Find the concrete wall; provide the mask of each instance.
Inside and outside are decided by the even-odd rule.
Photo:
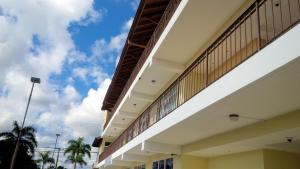
[[[265,150],[263,151],[264,155],[264,169],[300,169],[300,154],[284,152],[283,151],[269,150]]]
[[[264,169],[263,155],[263,151],[261,150],[257,150],[259,151],[255,151],[239,153],[231,155],[222,156],[213,158],[210,158],[208,161],[208,168],[206,169]]]

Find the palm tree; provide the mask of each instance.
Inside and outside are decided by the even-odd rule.
[[[39,153],[40,157],[41,158],[36,161],[41,162],[42,162],[42,169],[44,169],[44,165],[48,163],[54,163],[54,160],[51,156],[50,158],[49,152],[45,152],[43,153]]]
[[[12,128],[11,132],[4,132],[0,133],[0,138],[3,137],[4,137],[4,139],[11,142],[12,143],[16,144],[18,137],[19,134],[21,134],[20,137],[19,145],[20,147],[24,147],[27,151],[33,155],[36,147],[37,147],[37,142],[35,138],[35,129],[31,126],[27,126],[22,129],[21,128],[18,124],[17,121],[14,121],[13,126],[13,130]]]
[[[74,163],[74,169],[76,169],[76,165],[79,164],[80,166],[85,165],[87,165],[86,160],[85,162],[84,157],[86,154],[89,158],[91,157],[90,153],[91,149],[90,145],[84,143],[84,138],[82,137],[80,137],[76,140],[69,140],[68,142],[69,146],[67,148],[64,153],[64,155],[69,154],[67,157],[67,161],[70,161],[73,165]]]
[[[37,168],[35,161],[33,159],[35,149],[37,146],[37,142],[35,138],[35,130],[33,127],[29,126],[25,127],[22,129],[21,128],[15,120],[13,123],[13,128],[11,131],[1,132],[0,135],[0,168],[3,169],[9,168],[9,167],[11,160],[17,141],[19,135],[20,133],[20,138],[19,142],[18,151],[16,158],[15,168],[21,168],[25,169],[32,168]]]

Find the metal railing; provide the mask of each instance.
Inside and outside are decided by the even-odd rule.
[[[211,45],[200,55],[198,59],[193,62],[186,71],[143,112],[104,152],[99,157],[99,161],[102,161],[114,152],[137,136],[178,107],[183,104],[195,95],[227,73],[254,54],[299,22],[300,16],[300,0],[257,0]]]

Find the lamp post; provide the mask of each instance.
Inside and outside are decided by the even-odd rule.
[[[14,169],[14,166],[15,162],[19,147],[20,139],[21,135],[22,137],[22,133],[24,126],[28,110],[31,99],[32,93],[36,82],[37,83],[39,84],[41,82],[40,78],[32,77],[31,78],[32,86],[31,90],[27,104],[24,117],[22,123],[21,129],[19,133],[18,134],[17,140],[14,152],[12,158],[10,166],[10,169]]]
[[[58,152],[55,165],[55,169],[57,169],[58,162],[60,150],[60,148],[58,148]]]
[[[56,134],[56,139],[54,149],[52,156],[53,159],[54,157],[54,156],[57,144],[58,138],[60,135],[61,134]],[[52,166],[52,163],[49,165]],[[59,153],[59,152],[58,151],[58,153]]]

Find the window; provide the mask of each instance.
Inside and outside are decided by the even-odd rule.
[[[173,158],[169,158],[169,159],[157,161],[153,162],[153,166],[152,169],[173,169]]]
[[[173,169],[173,158],[170,158],[166,160],[166,165],[165,169]]]
[[[160,160],[159,163],[159,169],[165,169],[165,164],[164,166],[165,162],[164,160]]]
[[[146,168],[145,164],[140,165],[136,166],[135,165],[134,169],[146,169]]]
[[[158,162],[153,162],[153,167],[151,168],[155,169],[158,169]]]

